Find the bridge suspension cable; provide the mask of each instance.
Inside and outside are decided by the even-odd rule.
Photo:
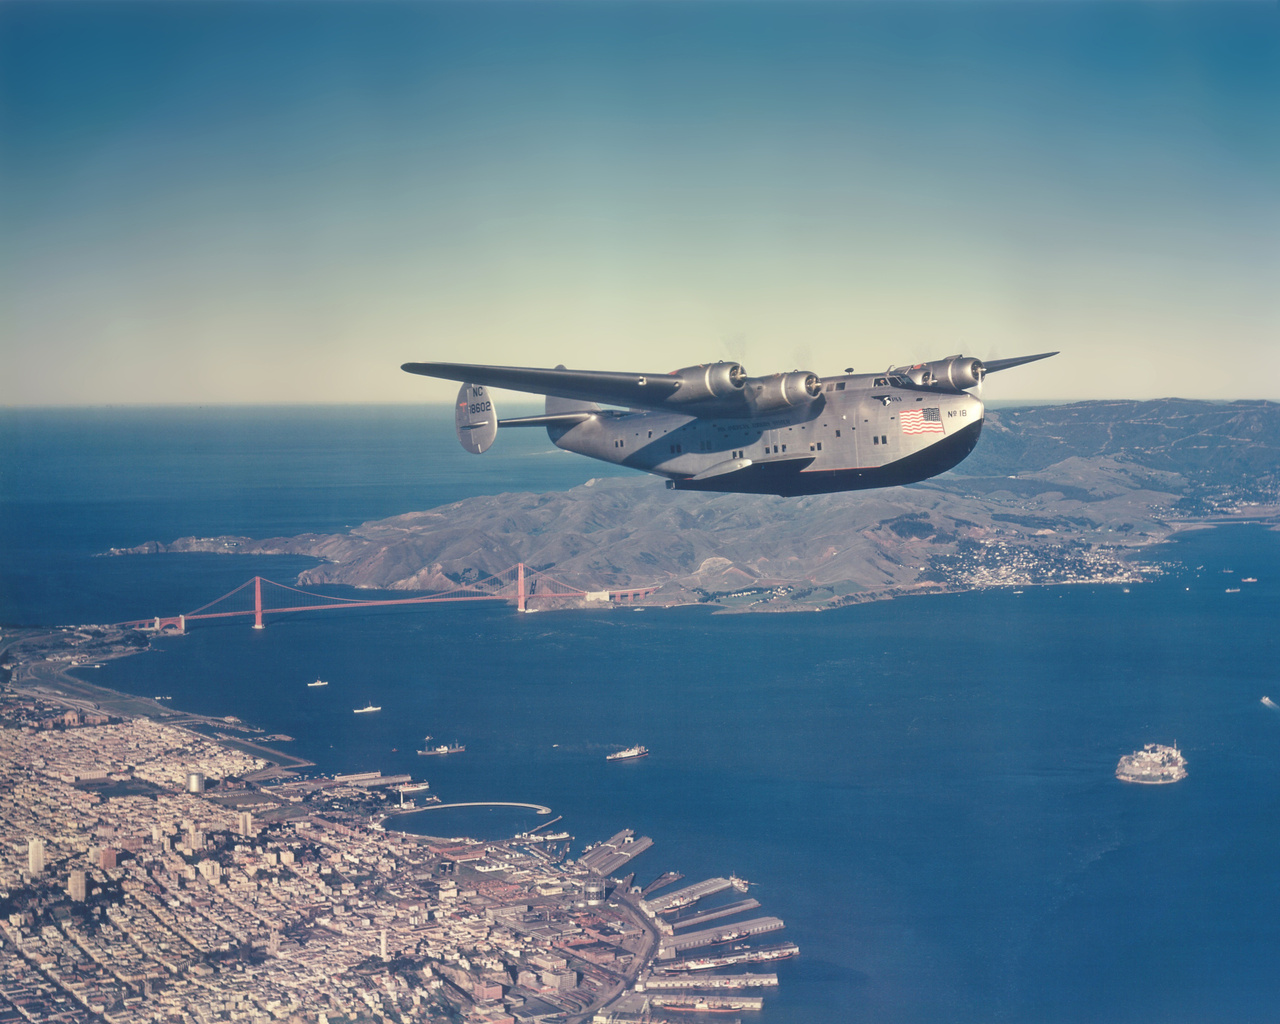
[[[183,632],[187,621],[253,615],[255,628],[263,628],[264,614],[435,603],[451,601],[514,600],[519,611],[525,611],[530,598],[566,598],[629,602],[651,594],[657,586],[616,591],[591,592],[566,585],[545,572],[518,563],[501,572],[478,580],[401,598],[352,598],[317,593],[256,576],[230,591],[184,615],[129,622],[120,625],[159,631],[171,628]]]

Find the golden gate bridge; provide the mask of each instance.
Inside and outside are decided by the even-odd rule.
[[[162,616],[119,623],[121,627],[160,632],[185,632],[187,622],[252,616],[254,629],[263,629],[265,616],[290,613],[467,601],[493,601],[514,602],[519,612],[526,612],[531,601],[572,599],[581,602],[630,603],[652,594],[658,586],[592,591],[570,587],[542,571],[518,563],[499,573],[474,582],[462,583],[409,597],[368,599],[325,595],[255,576],[231,591],[190,612],[175,616]]]

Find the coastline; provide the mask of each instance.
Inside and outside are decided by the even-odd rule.
[[[130,694],[86,681],[73,674],[74,669],[47,659],[39,661],[17,662],[9,685],[17,693],[53,701],[69,709],[100,711],[119,718],[146,718],[164,725],[183,729],[204,739],[267,761],[276,769],[294,770],[315,767],[314,763],[267,745],[215,733],[211,735],[201,730],[239,730],[251,734],[264,731],[258,727],[241,722],[183,711],[150,698]],[[140,648],[121,652],[105,653],[92,659],[97,662],[122,658],[150,649]],[[6,645],[5,651],[10,653],[20,640]]]

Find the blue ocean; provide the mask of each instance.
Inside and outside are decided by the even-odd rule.
[[[750,880],[764,913],[781,916],[803,955],[777,966],[782,986],[751,1019],[770,1024],[825,1021],[974,1022],[1275,1021],[1280,997],[1280,714],[1260,701],[1280,694],[1277,663],[1280,533],[1243,525],[1189,532],[1155,552],[1166,574],[1132,588],[1077,586],[906,599],[815,615],[711,615],[700,609],[517,614],[506,606],[448,605],[281,616],[255,632],[242,621],[200,625],[151,652],[86,671],[86,679],[207,714],[232,714],[297,739],[287,747],[329,771],[413,772],[446,801],[525,801],[550,805],[580,845],[630,827],[656,841],[633,865],[642,884],[671,869],[693,880],[733,872]],[[488,492],[565,489],[611,469],[553,450],[539,431],[513,431],[482,459],[467,456],[455,444],[447,410],[404,407],[0,410],[0,624],[108,622],[191,610],[257,574],[289,582],[304,559],[188,555],[97,557],[105,549],[188,535],[274,536],[330,530]],[[1173,787],[1125,786],[1112,776],[1119,757],[1148,742],[1177,742],[1188,759],[1189,778]],[[426,812],[408,820],[431,833],[504,835],[545,819],[511,810]],[[467,744],[465,756],[421,759],[414,753],[426,735]],[[649,759],[608,765],[604,753],[637,742],[650,747]],[[381,715],[352,716],[365,703],[383,706]]]

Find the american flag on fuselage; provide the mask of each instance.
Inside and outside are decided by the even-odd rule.
[[[941,419],[939,408],[922,408],[924,409],[904,410],[898,415],[903,434],[917,434],[934,432],[939,433],[944,433],[944,429]]]

